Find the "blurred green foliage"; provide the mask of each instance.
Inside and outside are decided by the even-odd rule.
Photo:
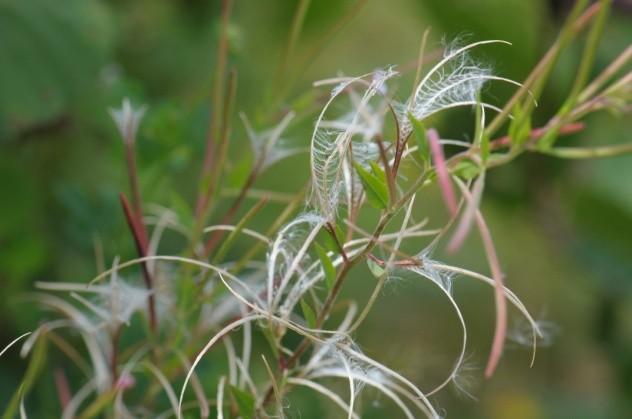
[[[114,256],[133,257],[134,252],[118,202],[118,192],[127,190],[121,143],[106,110],[126,96],[149,106],[138,141],[141,187],[146,201],[167,206],[189,221],[208,124],[209,98],[219,21],[217,1],[195,0],[103,0],[0,0],[0,296],[0,347],[24,331],[32,329],[40,316],[23,298],[37,279],[87,281],[95,275],[94,246],[102,246],[107,264]],[[457,395],[439,395],[438,404],[447,407],[451,418],[623,418],[632,408],[632,208],[631,157],[577,163],[530,155],[490,174],[484,210],[488,212],[508,281],[530,308],[558,325],[553,347],[541,349],[534,369],[528,369],[528,352],[509,350],[496,377],[482,382],[480,369],[475,371],[477,402]],[[496,73],[518,80],[523,79],[554,38],[558,23],[546,1],[370,0],[306,67],[281,105],[298,101],[314,80],[335,75],[338,70],[352,75],[390,64],[414,63],[422,32],[432,26],[431,45],[460,36],[510,40],[514,47],[485,49],[482,59],[494,66]],[[417,382],[438,377],[448,366],[459,342],[445,331],[457,328],[444,302],[431,287],[404,282],[391,285],[359,334],[369,353],[402,371]],[[237,109],[250,116],[258,129],[272,112],[275,75],[297,1],[237,1],[229,33],[230,61],[238,71]],[[486,348],[491,338],[492,296],[488,289],[458,282],[456,291],[473,332],[474,347]],[[353,7],[353,1],[312,1],[292,65],[298,65],[326,30]],[[594,144],[630,141],[631,120],[609,115],[590,116],[586,130],[563,141]],[[596,58],[600,69],[632,40],[632,18],[623,7],[614,11]],[[555,111],[571,83],[567,76],[577,65],[580,48],[577,44],[563,56],[536,114],[543,120]],[[302,155],[271,170],[260,185],[284,191],[294,191],[307,180],[306,157]],[[0,406],[5,405],[26,368],[14,350],[0,360]],[[291,412],[306,419],[336,415],[317,404],[314,394],[298,392],[291,401]],[[230,153],[236,186],[247,143],[246,133],[236,118]],[[470,131],[472,114],[458,111],[448,120],[438,121],[446,137],[461,138]],[[461,257],[463,264],[480,268],[481,251],[471,239]],[[46,417],[46,405],[58,406],[54,396],[40,389],[34,396],[42,408],[34,417]],[[296,146],[307,145],[311,119],[294,128]],[[367,417],[387,417],[379,399],[366,408]],[[501,86],[490,93],[502,100],[512,91]],[[261,229],[275,219],[275,211],[265,211]],[[485,354],[473,353],[472,362],[480,366]],[[362,293],[362,280],[355,280],[353,292]],[[42,386],[53,386],[48,377]]]

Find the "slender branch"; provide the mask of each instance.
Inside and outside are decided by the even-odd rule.
[[[387,157],[386,152],[383,141],[380,137],[376,137],[376,142],[378,146],[380,160],[384,168],[389,195],[389,204],[397,199],[397,190],[395,182],[396,173],[390,165]]]
[[[576,122],[574,123],[570,123],[565,125],[560,128],[559,135],[569,135],[583,131],[586,125],[582,122]],[[496,150],[505,147],[511,146],[511,137],[507,135],[495,139],[490,142],[490,150]],[[534,128],[529,135],[529,139],[531,142],[536,141],[544,136],[548,129],[547,125],[539,128]]]
[[[601,158],[617,156],[632,153],[632,143],[626,143],[624,144],[619,144],[607,146],[593,147],[555,147],[544,151],[540,150],[533,150],[545,154],[560,158],[573,159]]]
[[[566,122],[566,118],[573,110],[577,103],[578,98],[588,79],[595,58],[597,47],[602,35],[608,13],[610,8],[611,0],[600,0],[598,4],[600,7],[592,26],[588,34],[588,38],[584,49],[574,83],[568,96],[564,103],[553,120],[555,123],[551,125],[544,138],[539,142],[539,146],[543,149],[547,149],[553,146],[557,138],[560,127]]]
[[[503,107],[501,112],[497,115],[487,127],[485,133],[490,136],[498,130],[508,117],[514,106],[528,94],[530,90],[533,92],[533,99],[537,100],[538,96],[560,53],[575,35],[581,31],[594,16],[601,7],[599,3],[595,3],[587,9],[580,15],[587,2],[586,0],[579,0],[575,5],[568,19],[556,41],[547,52],[529,75],[522,85]],[[527,103],[528,108],[532,106],[533,100]]]
[[[116,388],[118,379],[118,361],[120,338],[122,329],[120,325],[111,333],[111,337],[112,353],[110,359],[110,366],[112,378],[112,388]]]
[[[72,397],[68,380],[65,373],[63,369],[58,367],[54,371],[54,379],[58,397],[62,410],[64,410],[70,401]]]
[[[212,100],[211,119],[207,137],[205,155],[202,169],[200,186],[196,208],[196,216],[202,217],[207,203],[205,202],[208,198],[208,190],[210,183],[216,144],[216,140],[219,135],[219,126],[221,118],[221,107],[223,95],[223,90],[224,76],[227,58],[228,44],[228,25],[231,12],[232,0],[222,0],[221,11],[221,29],[216,58],[215,72],[212,90]]]
[[[335,25],[331,27],[319,41],[316,45],[307,51],[296,67],[297,71],[292,74],[288,75],[288,80],[280,90],[278,96],[277,102],[275,105],[282,102],[282,101],[300,78],[305,72],[305,70],[326,46],[329,41],[356,15],[368,0],[356,0],[356,1],[347,12],[337,21]],[[274,106],[272,108],[274,109],[278,106]]]
[[[336,278],[335,282],[317,317],[315,328],[320,328],[328,317],[330,311],[342,288],[342,286],[351,268],[366,257],[372,250],[378,242],[380,236],[388,223],[397,211],[385,211],[372,236],[367,244],[362,251],[355,256],[344,263]],[[285,363],[286,368],[292,368],[298,359],[302,356],[312,343],[310,339],[304,338],[299,344],[295,350]],[[269,388],[264,398],[263,407],[270,402],[273,395],[273,389]]]
[[[142,219],[141,197],[138,179],[135,152],[135,142],[133,141],[125,141],[125,154],[128,172],[128,176],[130,184],[131,198],[135,216],[136,218],[141,217]]]
[[[340,242],[335,229],[334,225],[330,222],[329,222],[324,225],[325,230],[329,233],[335,243],[337,248],[343,259],[344,264],[349,262],[349,261],[348,257],[345,251],[343,246]]]
[[[146,239],[141,232],[141,228],[138,224],[131,207],[124,193],[120,193],[120,199],[128,225],[134,239],[138,254],[142,258],[148,256],[147,250],[148,246]],[[143,261],[141,265],[141,269],[147,290],[149,291],[148,300],[148,308],[150,329],[155,333],[157,326],[157,320],[155,307],[154,290],[153,280],[146,261]]]
[[[228,152],[228,141],[230,133],[230,120],[236,92],[237,74],[233,68],[230,73],[226,95],[224,99],[221,127],[219,129],[219,139],[214,145],[214,164],[209,170],[210,172],[206,178],[205,184],[207,185],[196,208],[196,212],[198,229],[202,227],[206,219],[209,208],[209,202],[218,189],[222,171],[225,167],[224,163]]]
[[[282,81],[286,76],[290,61],[293,57],[296,46],[298,42],[303,25],[311,0],[300,0],[294,15],[291,26],[287,45],[282,55],[279,65],[277,76],[277,81],[276,85],[278,86],[282,85]]]
[[[257,175],[257,169],[255,168],[250,173],[244,185],[240,190],[238,195],[231,206],[221,219],[220,224],[229,224],[246,198],[248,192],[255,182]],[[211,254],[225,233],[226,231],[216,230],[207,241],[205,247],[205,257]]]

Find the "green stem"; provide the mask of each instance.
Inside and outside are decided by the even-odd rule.
[[[559,158],[574,159],[578,159],[601,158],[617,156],[632,153],[632,143],[625,143],[627,144],[622,144],[606,146],[586,148],[578,147],[557,147],[544,150],[535,150],[541,153]]]
[[[580,16],[580,14],[588,2],[588,0],[578,0],[575,4],[557,39],[524,82],[522,87],[515,93],[505,105],[502,110],[492,121],[487,127],[485,131],[485,135],[491,136],[502,126],[517,103],[524,98],[530,91],[534,98],[525,104],[525,115],[530,115],[530,110],[535,105],[533,101],[538,99],[546,81],[552,70],[561,52],[577,33],[579,33],[590,19],[595,11],[592,7],[587,10]]]
[[[573,110],[577,102],[582,89],[584,88],[588,80],[589,75],[593,65],[598,44],[601,38],[612,0],[601,0],[599,4],[600,8],[589,33],[585,48],[584,49],[575,81],[567,98],[554,119],[556,121],[554,125],[550,127],[547,133],[538,144],[541,149],[544,150],[551,148],[558,136],[559,130],[562,125],[566,123],[566,118]]]
[[[294,53],[303,25],[311,0],[300,0],[300,1],[293,18],[288,39],[288,44],[282,56],[277,75],[277,81],[276,86],[280,86],[287,75],[287,71],[290,61],[293,57]]]
[[[217,51],[214,76],[212,90],[212,100],[211,119],[206,144],[206,148],[200,183],[198,193],[198,199],[196,209],[196,214],[199,218],[203,217],[208,196],[208,190],[211,184],[211,179],[213,164],[213,160],[217,139],[220,134],[220,127],[222,98],[224,97],[224,90],[223,86],[224,82],[228,48],[228,26],[231,12],[232,0],[222,0],[221,13],[221,28]]]

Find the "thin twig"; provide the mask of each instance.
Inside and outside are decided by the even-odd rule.
[[[148,256],[147,251],[147,244],[146,239],[143,238],[140,228],[135,218],[129,203],[125,195],[121,192],[119,196],[129,228],[132,234],[140,258]],[[152,277],[146,262],[141,263],[141,269],[147,290],[149,291],[148,300],[148,308],[150,329],[155,333],[157,326],[157,322],[155,306],[154,291],[154,286]]]

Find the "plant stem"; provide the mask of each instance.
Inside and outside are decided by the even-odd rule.
[[[118,325],[115,330],[111,334],[111,338],[112,352],[110,360],[110,366],[112,378],[112,388],[115,389],[117,385],[118,377],[118,359],[120,338],[122,329]]]
[[[132,234],[140,258],[148,256],[147,251],[147,243],[146,238],[142,235],[140,226],[139,226],[132,209],[124,193],[119,194],[120,199],[129,228]],[[147,264],[144,260],[141,265],[141,269],[146,287],[149,293],[148,298],[148,306],[149,322],[151,331],[155,333],[157,326],[157,321],[155,308],[153,280]]]
[[[618,156],[623,154],[632,153],[632,143],[624,143],[626,144],[621,144],[606,146],[585,148],[579,147],[557,147],[546,150],[538,150],[534,148],[534,150],[542,153],[548,155],[560,158],[574,159],[600,158]]]
[[[558,136],[560,127],[566,122],[566,117],[570,114],[577,103],[578,98],[587,81],[594,62],[596,50],[603,31],[611,0],[601,0],[599,3],[599,11],[590,31],[588,37],[582,56],[578,71],[576,75],[575,81],[566,100],[554,119],[555,123],[549,128],[545,136],[538,144],[541,149],[548,149],[552,147]]]
[[[214,155],[217,140],[220,130],[219,125],[221,118],[221,109],[223,94],[223,87],[227,57],[228,45],[228,27],[232,4],[232,0],[222,0],[221,11],[221,29],[216,58],[215,72],[212,89],[212,100],[211,119],[207,137],[205,155],[201,174],[201,178],[196,207],[196,214],[198,218],[202,218],[206,208],[208,196],[208,192],[211,182],[210,178],[212,171]]]
[[[342,288],[342,286],[351,268],[366,257],[373,249],[379,241],[379,237],[389,222],[393,217],[417,191],[425,182],[427,178],[428,172],[426,172],[416,181],[406,194],[389,209],[384,211],[369,241],[360,253],[345,262],[337,276],[333,286],[317,316],[315,328],[320,328],[324,323],[328,316],[330,311]],[[291,368],[305,352],[309,347],[312,341],[305,337],[299,344],[296,349],[288,359],[285,364],[286,368]],[[268,388],[262,404],[264,406],[270,402],[273,395],[273,388]]]
[[[282,85],[283,81],[287,75],[287,70],[289,66],[289,62],[293,57],[294,51],[298,42],[303,25],[311,0],[300,0],[295,12],[292,22],[288,39],[288,43],[282,55],[277,76],[276,86],[279,87]]]
[[[534,100],[537,100],[546,80],[555,64],[560,53],[571,40],[592,18],[601,5],[596,4],[588,8],[584,13],[580,15],[587,3],[587,0],[578,0],[572,10],[556,41],[547,52],[513,96],[509,100],[502,109],[502,110],[492,121],[485,130],[485,135],[492,136],[501,126],[505,121],[516,104],[521,100],[531,91]],[[526,107],[531,108],[533,105],[533,101],[528,101]],[[524,114],[531,114],[527,110]]]

